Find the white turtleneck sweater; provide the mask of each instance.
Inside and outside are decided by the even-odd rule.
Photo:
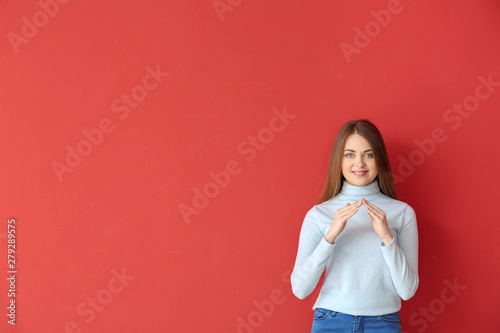
[[[351,315],[381,315],[399,311],[401,307],[401,299],[407,300],[414,295],[419,284],[418,273],[418,237],[415,211],[407,204],[389,197],[381,193],[377,181],[365,186],[355,186],[344,182],[340,193],[333,198],[310,209],[306,215],[301,229],[297,256],[291,279],[293,293],[301,300],[314,290],[326,267],[326,271],[321,291],[312,309],[323,308]],[[332,245],[324,237],[332,223],[334,215],[337,210],[357,201],[363,197],[385,212],[388,224],[394,238],[392,242],[385,246],[378,234],[374,231],[370,217],[363,205],[359,208],[357,213],[348,220],[345,228]]]

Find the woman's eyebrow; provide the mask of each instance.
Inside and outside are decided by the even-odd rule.
[[[345,151],[357,152],[355,150],[351,149],[345,149]],[[366,152],[373,151],[371,150],[373,149],[368,149],[363,152]]]

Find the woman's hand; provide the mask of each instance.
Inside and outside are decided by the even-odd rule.
[[[362,198],[361,201],[363,205],[365,205],[366,209],[372,220],[372,224],[375,231],[382,239],[385,245],[387,245],[393,240],[393,236],[390,232],[387,221],[385,212],[366,200],[367,199]]]
[[[362,199],[352,204],[347,203],[346,206],[336,211],[332,224],[325,236],[325,239],[331,244],[333,244],[336,238],[344,229],[346,225],[348,219],[352,217],[358,210],[358,209],[362,204]]]

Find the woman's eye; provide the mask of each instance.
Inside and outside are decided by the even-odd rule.
[[[346,157],[350,158],[354,156],[353,154],[349,153],[345,155]]]
[[[365,156],[369,158],[372,158],[373,156],[374,155],[370,153],[365,155]]]

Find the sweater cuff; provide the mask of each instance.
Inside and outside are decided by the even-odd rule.
[[[333,252],[335,247],[335,242],[334,244],[330,244],[323,236],[320,242],[315,250],[312,255],[315,259],[322,260],[326,257],[330,256]]]
[[[385,245],[383,241],[380,244],[380,246],[383,250],[384,248],[388,250],[393,247],[394,247],[395,239],[394,235],[393,238],[391,242],[389,244]]]

